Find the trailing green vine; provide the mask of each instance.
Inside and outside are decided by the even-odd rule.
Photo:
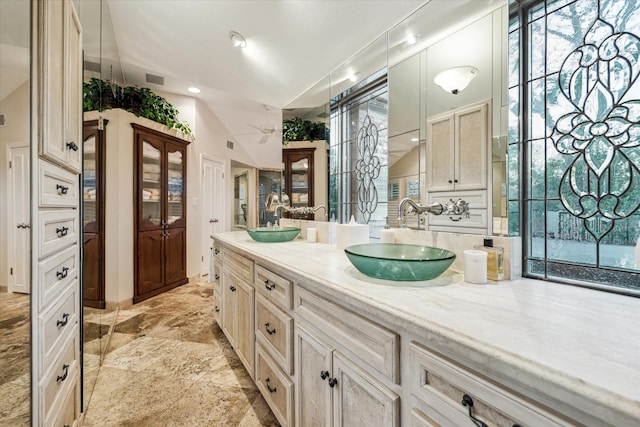
[[[178,121],[179,111],[164,98],[156,94],[149,89],[135,86],[120,86],[112,82],[93,78],[88,82],[83,84],[83,111],[90,111],[96,110],[101,111],[114,108],[121,108],[139,117],[143,117],[181,131],[190,136],[192,132],[187,123]]]
[[[290,119],[284,119],[283,122],[282,132],[283,136],[283,145],[287,145],[288,142],[293,141],[308,141],[312,142],[318,140],[328,140],[328,130],[323,122],[316,123],[298,117]]]

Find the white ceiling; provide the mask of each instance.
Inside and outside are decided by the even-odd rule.
[[[422,0],[365,1],[325,0],[280,1],[276,0],[108,0],[118,53],[128,84],[145,84],[145,72],[165,77],[165,88],[186,94],[187,85],[216,90],[281,109],[364,47],[426,2]],[[233,30],[240,33],[247,39],[247,47],[243,49],[233,48],[228,33]],[[207,99],[208,103],[216,103],[215,99]]]
[[[411,19],[395,26],[428,2],[430,16],[447,16],[429,24],[431,28],[449,25],[466,14],[472,14],[502,0],[74,0],[83,24],[83,37],[86,61],[102,62],[102,77],[124,83],[148,87],[153,90],[192,96],[205,103],[220,119],[229,132],[229,136],[249,133],[254,129],[247,127],[280,122],[281,108],[293,105],[297,108],[318,107],[293,101],[339,68],[379,37],[394,27],[398,34],[411,24]],[[228,38],[231,30],[241,32],[249,45],[244,49],[234,48]],[[2,13],[2,33],[16,34],[9,26],[16,13]],[[146,73],[164,77],[164,86],[146,82]],[[25,0],[0,0],[6,10],[7,5],[24,6]],[[197,86],[203,91],[196,95],[187,93],[188,86]],[[267,116],[262,105],[273,106]],[[3,66],[8,57],[3,50]],[[259,140],[260,135],[252,135],[252,139]],[[243,142],[242,137],[232,138]]]

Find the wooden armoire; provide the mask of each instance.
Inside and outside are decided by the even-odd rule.
[[[134,192],[135,202],[134,241],[134,304],[188,282],[186,274],[186,177],[187,173],[186,152],[188,142],[183,140],[133,123],[134,133]]]

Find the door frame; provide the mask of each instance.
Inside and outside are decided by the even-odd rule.
[[[11,268],[14,263],[14,257],[12,247],[16,237],[15,228],[15,209],[8,207],[11,206],[7,203],[6,217],[7,231],[7,241],[5,247],[7,254],[7,269],[6,274],[7,292],[11,293],[15,291],[12,285],[11,274]],[[6,146],[6,180],[7,184],[6,189],[6,199],[9,200],[9,193],[13,195],[14,184],[13,179],[12,168],[8,168],[8,163],[13,160],[12,151],[19,148],[27,148],[27,158],[29,162],[29,169],[28,178],[31,179],[31,154],[29,141],[9,143]],[[26,271],[29,278],[28,293],[31,293],[31,265],[30,261]],[[29,197],[28,206],[29,213],[31,210],[31,201]],[[31,189],[31,183],[27,183],[25,187]],[[31,226],[31,215],[29,215],[29,223]],[[31,243],[31,236],[28,240],[29,246]],[[27,252],[31,252],[30,247]]]
[[[228,204],[227,195],[226,177],[228,172],[226,161],[220,159],[216,157],[203,153],[200,154],[200,171],[201,183],[200,190],[201,222],[201,230],[209,230],[209,219],[205,216],[204,207],[205,195],[205,184],[204,179],[205,173],[204,169],[206,164],[214,163],[220,165],[222,172],[222,176],[221,189],[222,193],[221,197],[216,197],[217,200],[221,200],[223,204],[222,213],[219,219],[219,227],[222,231],[226,231],[227,217],[227,211],[226,209]],[[208,275],[211,268],[210,256],[211,258],[210,250],[212,243],[209,235],[201,232],[201,257],[203,257],[199,268],[201,277]]]

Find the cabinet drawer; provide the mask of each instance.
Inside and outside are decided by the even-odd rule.
[[[395,383],[399,384],[399,364],[400,342],[397,334],[348,310],[327,301],[306,290],[296,287],[296,308],[298,315],[297,320],[303,320],[309,327],[326,335],[338,349],[356,359],[363,361]]]
[[[38,216],[39,220],[39,226],[38,230],[39,236],[39,258],[41,259],[57,251],[78,242],[79,223],[78,210],[57,210],[55,211],[40,211]]]
[[[41,337],[42,341],[43,356],[40,360],[40,376],[45,371],[46,367],[50,366],[53,361],[59,352],[63,342],[65,342],[68,335],[74,329],[78,322],[79,304],[79,300],[77,280],[74,280],[61,299],[60,299],[41,316],[39,316],[39,330],[43,332]]]
[[[293,384],[289,378],[279,369],[275,363],[266,353],[259,344],[256,348],[256,381],[258,388],[265,398],[269,406],[280,423],[282,427],[293,426]]]
[[[293,342],[292,338],[293,326],[293,319],[265,298],[262,294],[258,294],[256,298],[256,303],[255,307],[256,311],[255,317],[256,321],[255,329],[257,342],[263,345],[264,348],[287,374],[291,375],[293,373],[292,354]]]
[[[570,426],[567,422],[546,412],[531,402],[479,376],[474,372],[448,359],[442,357],[415,343],[410,343],[410,383],[411,393],[418,398],[427,410],[428,416],[440,425],[464,425],[470,423],[468,407],[462,404],[464,396],[468,396],[473,400],[472,414],[490,426],[516,425],[541,427],[550,426]]]
[[[254,280],[254,262],[239,254],[225,248],[222,251],[224,268],[231,270],[235,274],[244,280],[252,284]]]
[[[66,396],[61,402],[60,410],[53,410],[52,416],[57,413],[57,416],[51,424],[47,423],[46,426],[59,427],[65,427],[63,426],[73,427],[77,426],[80,411],[78,399],[79,393],[79,383],[77,380],[72,388],[71,387]]]
[[[255,270],[255,286],[259,293],[260,293],[267,297],[270,301],[274,303],[284,310],[287,311],[292,308],[292,283],[291,281],[272,272],[259,265],[256,265]]]
[[[430,215],[428,219],[428,223],[430,227],[457,227],[481,228],[486,229],[488,225],[487,217],[488,213],[487,209],[478,209],[470,208],[469,217],[460,219],[460,216],[438,215],[439,216]]]
[[[441,427],[441,426],[423,413],[415,408],[411,410],[411,415],[410,426],[413,427]]]
[[[73,207],[78,206],[79,196],[78,198],[79,188],[79,175],[68,171],[60,167],[45,161],[41,161],[39,166],[39,207]]]
[[[77,385],[79,366],[78,360],[79,348],[79,335],[77,326],[71,333],[68,339],[65,343],[62,351],[48,369],[40,383],[41,403],[41,410],[45,420],[52,420],[56,415],[56,411],[51,409],[58,408],[62,401],[66,396],[65,392]]]
[[[215,291],[213,295],[214,301],[213,300],[214,306],[214,318],[217,323],[221,328],[222,326],[222,298],[220,292],[216,291]]]
[[[37,287],[38,312],[42,312],[51,302],[56,296],[60,295],[62,289],[66,288],[69,283],[78,277],[79,245],[74,245],[54,255],[45,259],[39,263],[39,280],[40,286]]]

